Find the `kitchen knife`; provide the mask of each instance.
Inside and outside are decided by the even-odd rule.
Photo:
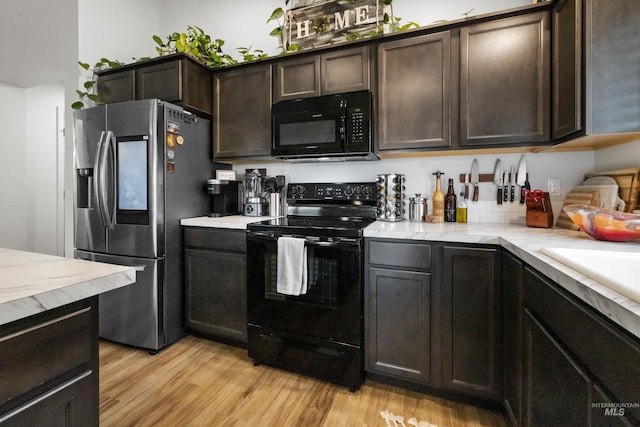
[[[497,198],[496,200],[498,205],[502,205],[503,189],[504,177],[501,159],[497,159],[494,169],[494,183],[497,187]]]
[[[520,204],[524,204],[525,200],[522,190],[528,184],[527,177],[527,169],[526,160],[524,155],[522,155],[519,162],[518,166],[517,179],[517,183],[520,187]]]
[[[503,193],[503,198],[504,202],[507,202],[508,200],[509,195],[508,184],[509,182],[508,177],[508,173],[505,169],[503,172],[503,184],[504,188]]]
[[[510,169],[510,203],[514,203],[515,198],[516,176],[515,178],[516,172],[515,167],[512,166]]]
[[[478,188],[479,180],[479,165],[477,159],[472,160],[471,173],[471,183],[473,184],[474,188],[473,194],[472,201],[478,201],[479,195],[479,186]]]
[[[464,183],[464,196],[463,196],[465,201],[469,199],[469,174],[467,173],[465,174]]]

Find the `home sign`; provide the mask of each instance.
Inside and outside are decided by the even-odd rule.
[[[365,37],[377,32],[382,25],[384,2],[380,0],[310,0],[297,2],[298,6],[286,11],[285,24],[286,43],[290,46],[296,46],[303,49],[333,44]]]

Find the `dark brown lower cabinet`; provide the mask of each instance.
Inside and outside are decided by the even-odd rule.
[[[500,252],[496,247],[454,246],[433,242],[368,239],[365,252],[367,276],[365,291],[366,368],[368,372],[427,385],[433,388],[496,403],[501,400],[500,259]]]
[[[522,278],[524,265],[522,261],[507,251],[503,251],[502,256],[502,341],[503,391],[503,400],[506,412],[513,425],[521,425],[523,396],[522,391],[522,319],[523,301]]]
[[[402,271],[380,268],[369,268],[369,289],[371,296],[368,301],[369,315],[367,367],[371,370],[383,374],[389,374],[400,378],[427,384],[431,384],[431,323],[430,319],[431,293],[431,273]]]
[[[522,426],[553,426],[582,425],[587,426],[640,425],[640,339],[630,334],[557,285],[529,267],[524,268],[524,320],[523,349],[524,371],[522,386],[524,393],[524,415]]]
[[[0,382],[0,426],[31,427],[70,426],[98,426],[99,391],[98,374],[98,331],[97,296],[4,325],[0,326],[0,370],[2,378]]]
[[[586,375],[535,316],[526,309],[525,334],[525,372],[526,394],[525,425],[532,426],[566,426],[575,425],[585,426],[589,425],[589,410],[591,383]]]
[[[497,402],[501,401],[501,345],[500,250],[493,248],[445,245],[443,249],[442,295],[443,329],[442,379],[444,388],[472,396]]]
[[[365,247],[365,255],[367,267],[365,291],[365,367],[367,371],[420,384],[434,384],[432,355],[438,348],[432,335],[432,309],[434,296],[431,269],[431,245],[423,242],[376,240],[367,240]]]
[[[246,277],[246,234],[244,230],[196,228],[185,228],[185,274],[186,320],[187,326],[196,332],[215,338],[220,338],[241,344],[246,344],[247,340]]]

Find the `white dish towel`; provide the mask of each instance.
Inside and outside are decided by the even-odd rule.
[[[283,294],[297,296],[307,293],[307,252],[304,239],[289,237],[279,237],[277,243],[278,248],[277,263],[277,292]]]

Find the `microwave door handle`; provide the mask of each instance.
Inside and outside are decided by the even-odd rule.
[[[347,148],[346,127],[347,102],[346,100],[342,100],[341,103],[341,134],[340,136],[343,149],[346,153],[348,146]]]
[[[102,166],[102,154],[106,133],[102,130],[97,146],[94,164],[94,172],[93,189],[97,204],[96,208],[102,224],[106,228],[107,225],[105,221],[103,207],[102,205],[104,189],[102,171],[101,164]]]

